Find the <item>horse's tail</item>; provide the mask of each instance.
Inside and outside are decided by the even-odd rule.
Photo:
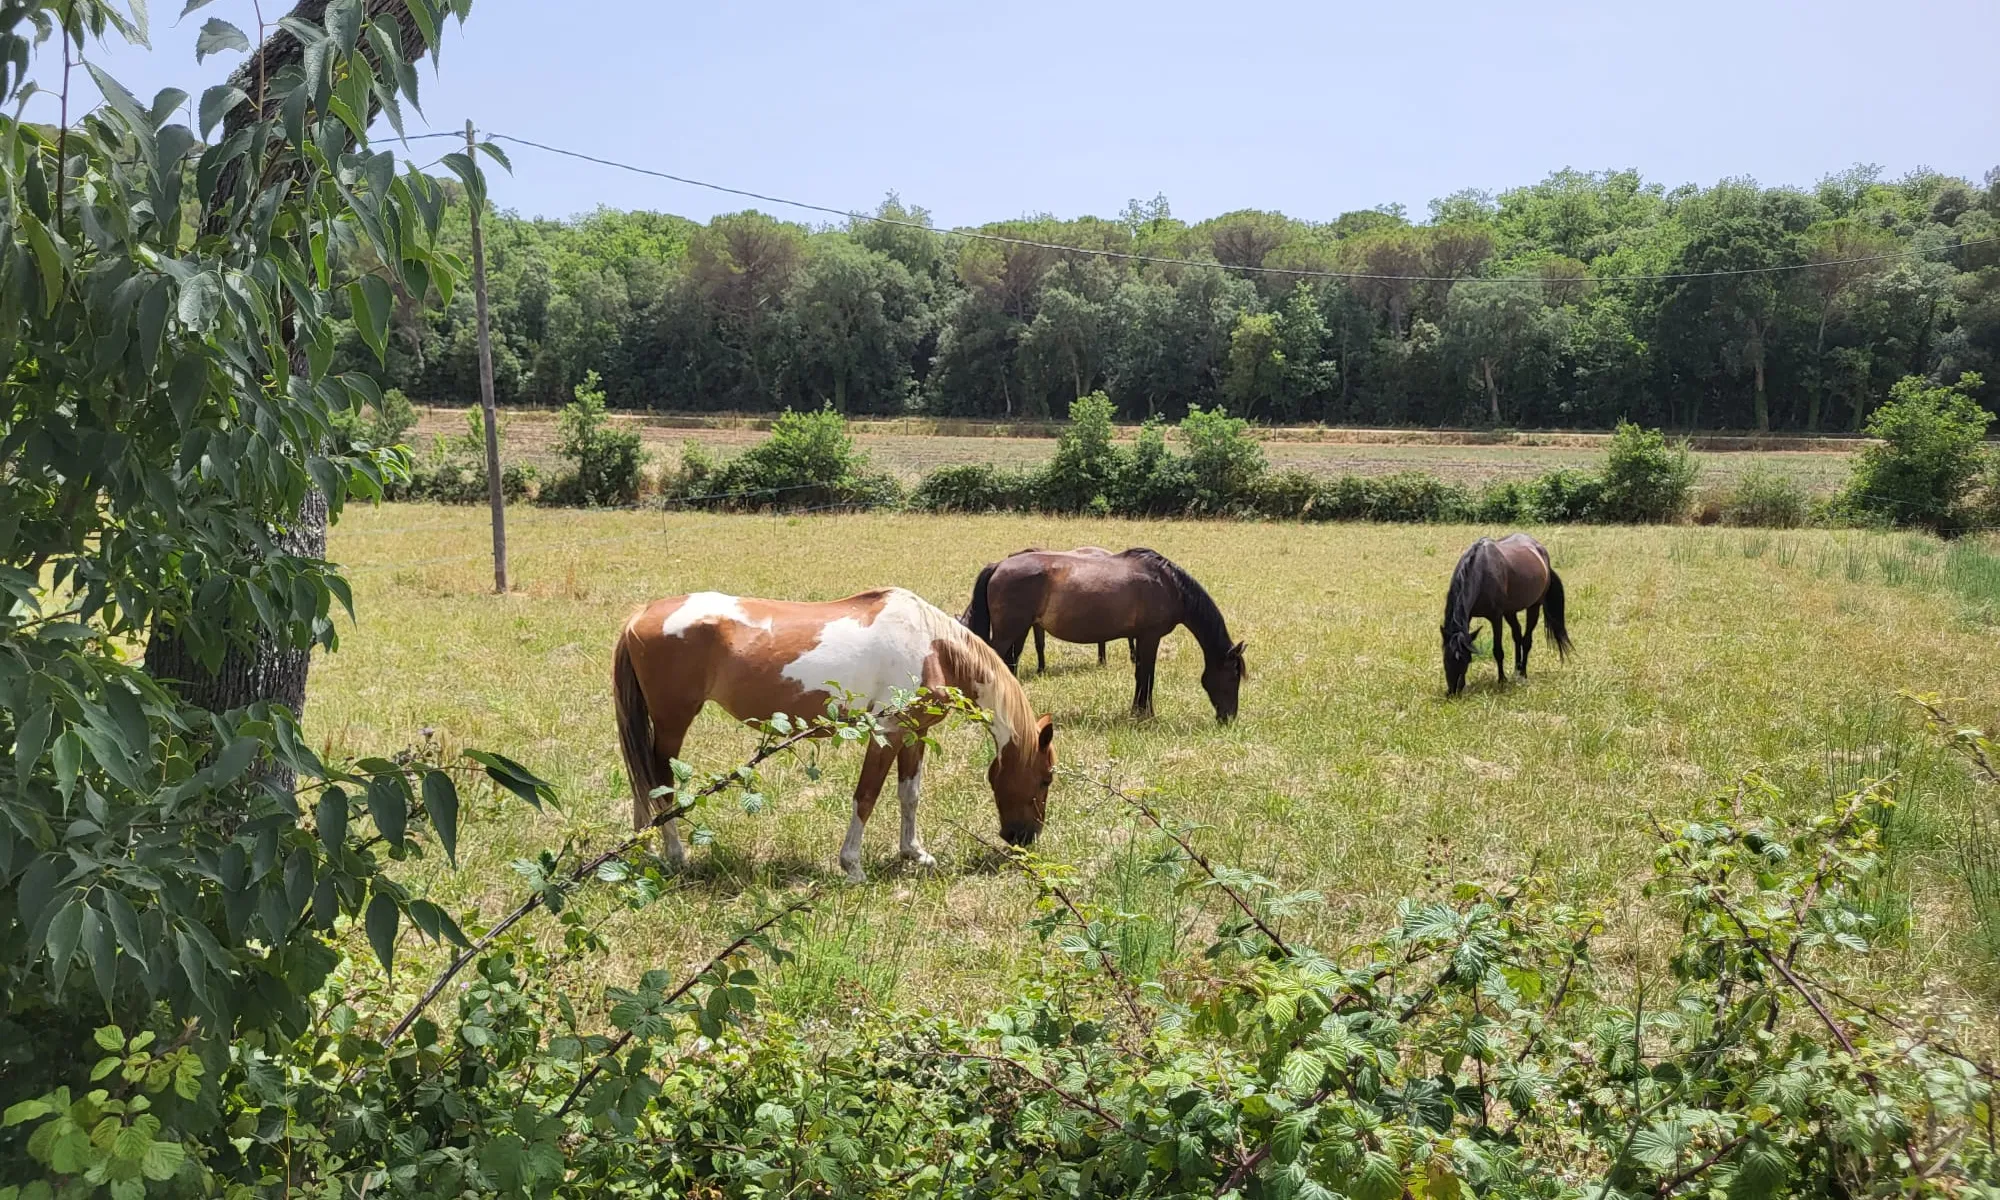
[[[990,645],[992,640],[990,607],[988,596],[988,585],[999,564],[986,564],[977,576],[970,603],[960,621],[974,634]]]
[[[1555,640],[1560,657],[1565,658],[1571,647],[1566,627],[1564,586],[1559,576],[1551,567],[1549,571],[1549,584],[1544,599],[1544,607],[1549,629]]]
[[[652,822],[652,791],[664,781],[657,778],[650,712],[633,663],[629,629],[620,636],[614,650],[613,679],[614,705],[622,755],[633,793],[633,821],[635,830],[645,830]]]

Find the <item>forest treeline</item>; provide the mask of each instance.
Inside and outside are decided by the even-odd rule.
[[[1980,372],[2000,389],[2000,167],[1979,183],[1924,170],[1892,182],[1858,166],[1802,191],[1736,180],[1670,189],[1629,172],[1561,172],[1499,195],[1467,191],[1434,202],[1421,222],[1392,206],[1317,223],[1250,209],[1188,224],[1160,197],[1111,219],[1042,217],[980,226],[977,232],[1077,249],[1073,251],[956,237],[892,195],[870,219],[814,229],[747,210],[701,224],[664,213],[603,210],[565,222],[497,213],[487,223],[498,396],[503,403],[559,404],[594,369],[613,408],[759,412],[830,405],[841,412],[1061,418],[1073,398],[1102,389],[1125,420],[1219,406],[1261,422],[1608,427],[1621,419],[1674,429],[1856,430],[1899,378]],[[429,317],[405,296],[385,371],[351,330],[340,357],[422,402],[464,405],[478,395],[472,295],[466,289]],[[448,215],[448,237],[468,241],[463,203]],[[1154,264],[1083,251],[1191,260],[1205,265]],[[1344,272],[1373,278],[1308,277],[1283,272]]]

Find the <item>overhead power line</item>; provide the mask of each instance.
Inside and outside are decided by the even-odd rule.
[[[636,174],[721,193],[844,219],[917,230],[935,235],[1153,265],[1232,270],[1246,273],[1308,279],[1393,282],[1561,284],[1572,280],[1539,276],[1478,277],[1374,273],[1242,265],[1070,245],[975,231],[937,229],[930,225],[780,197],[697,179],[501,133],[487,133],[488,138]],[[2000,241],[2000,236],[1963,241],[1955,245],[1817,262],[1717,271],[1577,277],[1576,283],[1639,282],[1664,282],[1789,272],[1917,258]]]

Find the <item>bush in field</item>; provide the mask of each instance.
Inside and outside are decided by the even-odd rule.
[[[1303,520],[1324,519],[1317,504],[1325,483],[1320,476],[1298,469],[1288,470],[1265,474],[1253,486],[1248,508],[1258,516],[1276,520]]]
[[[361,447],[380,449],[400,445],[418,420],[414,406],[401,390],[389,387],[378,399],[368,400],[362,407],[337,410],[332,419],[336,442],[341,449]]]
[[[1629,422],[1620,422],[1613,435],[1594,508],[1583,518],[1622,523],[1669,523],[1680,517],[1687,506],[1698,472],[1685,443],[1669,443],[1661,431],[1645,429]]]
[[[1076,513],[1091,511],[1093,506],[1106,507],[1115,467],[1113,404],[1102,391],[1075,399],[1070,408],[1070,419],[1059,439],[1055,454],[1042,472],[1036,489],[1039,507],[1051,512]]]
[[[591,371],[573,391],[573,402],[563,407],[559,416],[558,453],[572,464],[569,472],[549,484],[546,492],[552,503],[592,506],[630,505],[637,500],[642,480],[643,451],[638,430],[617,428],[609,418],[596,371]]]
[[[910,505],[920,511],[972,513],[1022,511],[1034,507],[1042,478],[1034,473],[1007,470],[987,463],[971,463],[938,468],[925,475],[910,496]]]
[[[1529,498],[1534,520],[1550,523],[1575,523],[1596,519],[1601,511],[1603,483],[1600,477],[1593,473],[1564,468],[1547,473],[1530,482],[1524,489]]]
[[[485,458],[460,455],[424,459],[411,465],[407,479],[391,481],[385,485],[384,494],[389,500],[454,504],[486,504],[489,500]],[[504,500],[511,503],[541,497],[538,474],[533,464],[503,465],[502,484]]]
[[[718,474],[719,491],[731,494],[731,500],[744,506],[800,506],[822,503],[836,497],[864,467],[865,457],[855,448],[845,418],[829,406],[805,413],[789,409],[775,420],[769,438],[731,459]]]
[[[1993,417],[1971,397],[1984,384],[1979,374],[1967,372],[1953,385],[1933,386],[1920,376],[1907,376],[1892,387],[1891,399],[1868,417],[1867,432],[1881,441],[1862,450],[1842,499],[1844,507],[1857,514],[1874,517],[1889,524],[1919,526],[1950,534],[1962,528],[1969,518],[1964,505],[1986,465],[1982,441]]]
[[[1529,522],[1537,519],[1533,485],[1510,480],[1493,482],[1482,488],[1473,501],[1473,519],[1482,523],[1507,525]]]
[[[1463,485],[1445,481],[1427,473],[1411,471],[1369,479],[1368,519],[1376,521],[1436,523],[1468,521],[1475,513],[1474,497]]]
[[[1722,523],[1735,526],[1781,528],[1796,528],[1807,523],[1811,514],[1811,500],[1804,488],[1795,478],[1759,463],[1747,470],[1721,494],[1717,507],[1718,515]]]
[[[1250,505],[1254,486],[1267,468],[1262,446],[1249,433],[1249,423],[1242,418],[1232,417],[1220,408],[1207,411],[1192,405],[1177,430],[1186,448],[1185,465],[1193,484],[1195,505],[1203,512],[1222,514]]]
[[[1154,418],[1141,426],[1130,446],[1115,456],[1108,502],[1112,512],[1129,516],[1165,516],[1185,514],[1195,502],[1195,483],[1183,457],[1173,454],[1167,443],[1165,426]]]

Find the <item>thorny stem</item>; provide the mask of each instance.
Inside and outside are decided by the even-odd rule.
[[[1264,921],[1238,890],[1222,881],[1207,858],[1195,849],[1184,836],[1170,829],[1151,806],[1107,781],[1095,781],[1111,795],[1131,806],[1180,848],[1190,861],[1196,864],[1275,947],[1286,957],[1293,957],[1293,950],[1274,929]]]
[[[743,933],[696,971],[692,972],[684,982],[664,999],[663,1006],[670,1006],[684,997],[700,980],[750,944],[754,938],[796,913],[809,909],[817,895],[816,891],[794,901]],[[559,1119],[570,1110],[588,1085],[601,1071],[604,1065],[628,1044],[633,1034],[629,1029],[615,1039],[578,1081],[554,1115]]]
[[[1057,1096],[1078,1109],[1092,1113],[1116,1128],[1123,1128],[1127,1120],[1104,1108],[1102,1104],[1087,1096],[1078,1095],[1055,1082],[1047,1079],[1020,1063],[1008,1058],[974,1052],[946,1051],[942,1056],[954,1059],[983,1062],[1008,1068],[1026,1077],[1039,1087]]]

